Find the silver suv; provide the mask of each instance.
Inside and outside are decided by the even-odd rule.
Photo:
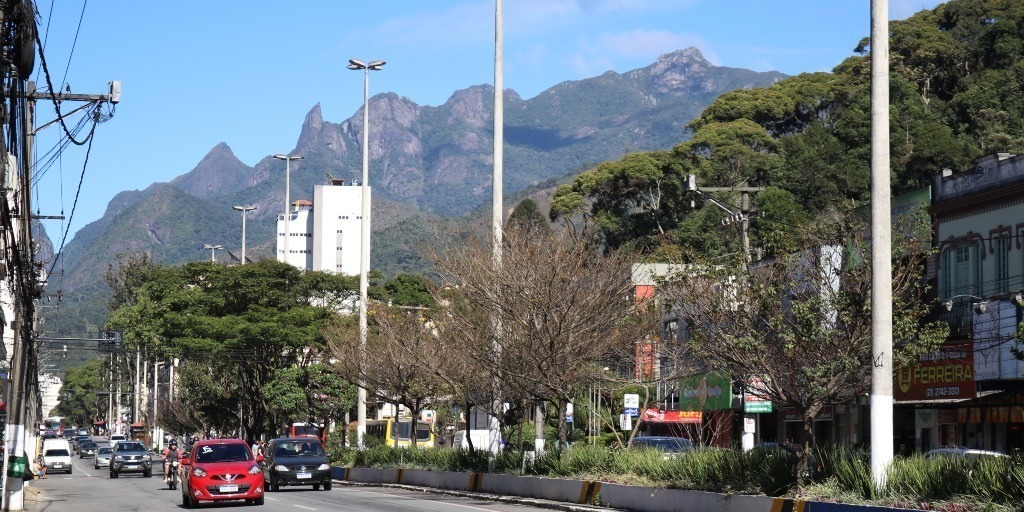
[[[143,478],[152,476],[152,461],[150,453],[146,448],[143,442],[137,441],[119,441],[113,445],[110,464],[109,474],[110,478],[117,478],[122,473],[142,473]]]

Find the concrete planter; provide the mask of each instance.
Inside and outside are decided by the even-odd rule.
[[[597,504],[608,507],[639,512],[885,512],[899,512],[907,509],[803,501],[763,496],[731,495],[690,490],[657,488],[578,480],[511,475],[451,472],[409,469],[353,468],[333,467],[332,477],[339,480],[371,484],[400,484],[439,489],[485,493],[506,496],[541,499],[566,503]]]

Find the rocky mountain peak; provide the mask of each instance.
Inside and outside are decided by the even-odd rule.
[[[171,181],[171,185],[194,196],[207,199],[251,185],[251,177],[252,169],[237,158],[227,143],[221,142],[212,148],[203,158],[192,171],[176,178]]]

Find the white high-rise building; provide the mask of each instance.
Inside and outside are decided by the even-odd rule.
[[[356,275],[360,273],[359,264],[360,260],[362,191],[360,186],[345,186],[342,179],[330,179],[328,185],[315,185],[313,202],[298,200],[291,204],[288,247],[288,255],[284,251],[285,227],[283,214],[277,216],[277,258],[301,269]]]

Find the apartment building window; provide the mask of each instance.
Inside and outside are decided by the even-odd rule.
[[[939,281],[939,291],[940,299],[953,299],[953,307],[947,319],[954,333],[965,334],[970,333],[972,318],[972,305],[983,292],[984,275],[981,258],[984,247],[981,241],[974,241],[944,248],[941,254]]]
[[[1005,236],[1001,236],[993,239],[994,251],[994,279],[995,293],[1009,293],[1009,253],[1011,246],[1009,237]]]

